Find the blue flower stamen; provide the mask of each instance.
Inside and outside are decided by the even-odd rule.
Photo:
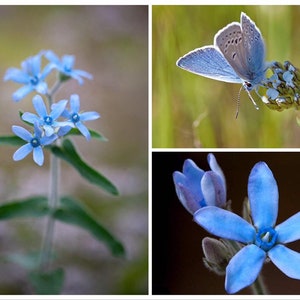
[[[271,227],[267,227],[269,228],[263,228],[258,231],[256,235],[256,237],[255,244],[259,247],[265,251],[269,251],[275,244],[277,240],[278,235],[276,231]]]
[[[71,118],[72,122],[76,123],[80,121],[80,117],[78,113],[73,113],[75,114],[72,114]]]
[[[38,138],[34,137],[30,142],[31,146],[34,148],[38,147],[39,145],[40,147],[40,142]]]
[[[50,116],[45,116],[44,119],[44,123],[47,125],[52,125],[53,121],[53,118]]]

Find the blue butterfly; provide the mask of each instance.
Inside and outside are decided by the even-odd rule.
[[[250,95],[250,91],[257,88],[260,83],[265,79],[265,72],[267,68],[265,61],[265,45],[260,31],[252,20],[242,11],[240,23],[236,22],[232,22],[218,32],[214,38],[214,45],[198,48],[190,52],[177,60],[176,65],[187,71],[216,80],[232,83],[241,83],[244,88],[255,106],[258,110],[258,108],[254,100]]]

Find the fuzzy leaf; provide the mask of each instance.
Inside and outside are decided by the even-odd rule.
[[[88,129],[90,133],[91,137],[92,138],[96,139],[100,141],[108,141],[108,139],[98,132],[90,129]],[[82,134],[77,128],[73,128],[66,134],[69,135],[82,135]]]
[[[21,146],[25,144],[26,142],[22,139],[19,137],[15,135],[10,135],[12,136],[0,136],[0,145],[6,145],[17,146]]]

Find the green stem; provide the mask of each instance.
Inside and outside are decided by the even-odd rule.
[[[40,270],[43,271],[48,270],[50,266],[53,241],[54,233],[54,228],[55,220],[52,215],[58,205],[59,197],[58,187],[59,187],[60,162],[56,155],[51,154],[50,159],[50,184],[48,200],[48,205],[50,209],[50,213],[47,219],[46,229],[43,243],[41,252],[40,263]]]
[[[267,295],[268,293],[268,291],[264,283],[264,281],[262,275],[259,275],[255,281],[251,286],[251,287],[253,294],[260,295]]]

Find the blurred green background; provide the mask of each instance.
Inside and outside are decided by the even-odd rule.
[[[55,245],[58,265],[64,267],[66,272],[66,281],[63,288],[63,294],[148,294],[148,112],[148,6],[113,6],[0,6],[0,69],[2,79],[8,67],[20,67],[20,62],[43,49],[52,49],[57,55],[72,54],[76,56],[76,68],[90,72],[94,77],[93,81],[86,80],[83,86],[79,86],[75,80],[70,80],[57,92],[57,99],[69,98],[71,93],[78,93],[81,99],[81,109],[88,111],[94,110],[100,112],[101,118],[87,125],[100,132],[108,138],[109,142],[87,141],[81,137],[74,138],[75,145],[85,160],[111,180],[120,191],[120,196],[114,197],[87,183],[70,167],[62,163],[61,194],[70,195],[83,201],[86,206],[104,226],[123,242],[127,252],[126,259],[113,257],[107,248],[83,230],[60,223],[55,224]],[[34,220],[25,219],[0,223],[0,294],[30,294],[32,291],[26,279],[25,271],[19,266],[5,260],[6,256],[13,253],[23,254],[39,250],[46,219]],[[41,168],[34,164],[31,155],[19,162],[13,162],[12,155],[17,148],[2,146],[1,150],[0,163],[0,203],[29,196],[47,193],[49,157],[46,153],[45,165]],[[21,85],[11,82],[2,83],[0,107],[0,135],[11,134],[11,125],[21,125],[18,115],[18,109],[34,112],[31,102],[33,93],[17,104],[10,99],[12,94]]]
[[[235,119],[238,95],[241,85],[221,82],[195,75],[179,68],[175,64],[177,59],[193,49],[213,44],[214,35],[222,28],[232,21],[240,22],[240,13],[245,12],[258,26],[264,38],[266,49],[266,61],[291,61],[296,67],[300,65],[299,57],[300,45],[299,37],[300,33],[300,6],[197,6],[190,5],[186,6],[153,6],[152,40],[153,90],[152,120],[153,126],[152,131],[153,147],[177,147],[181,148],[186,147],[300,147],[300,129],[296,122],[299,112],[292,109],[281,112],[273,111],[264,105],[253,91],[252,94],[261,109],[257,111],[249,99],[247,93],[242,91],[238,118]]]

